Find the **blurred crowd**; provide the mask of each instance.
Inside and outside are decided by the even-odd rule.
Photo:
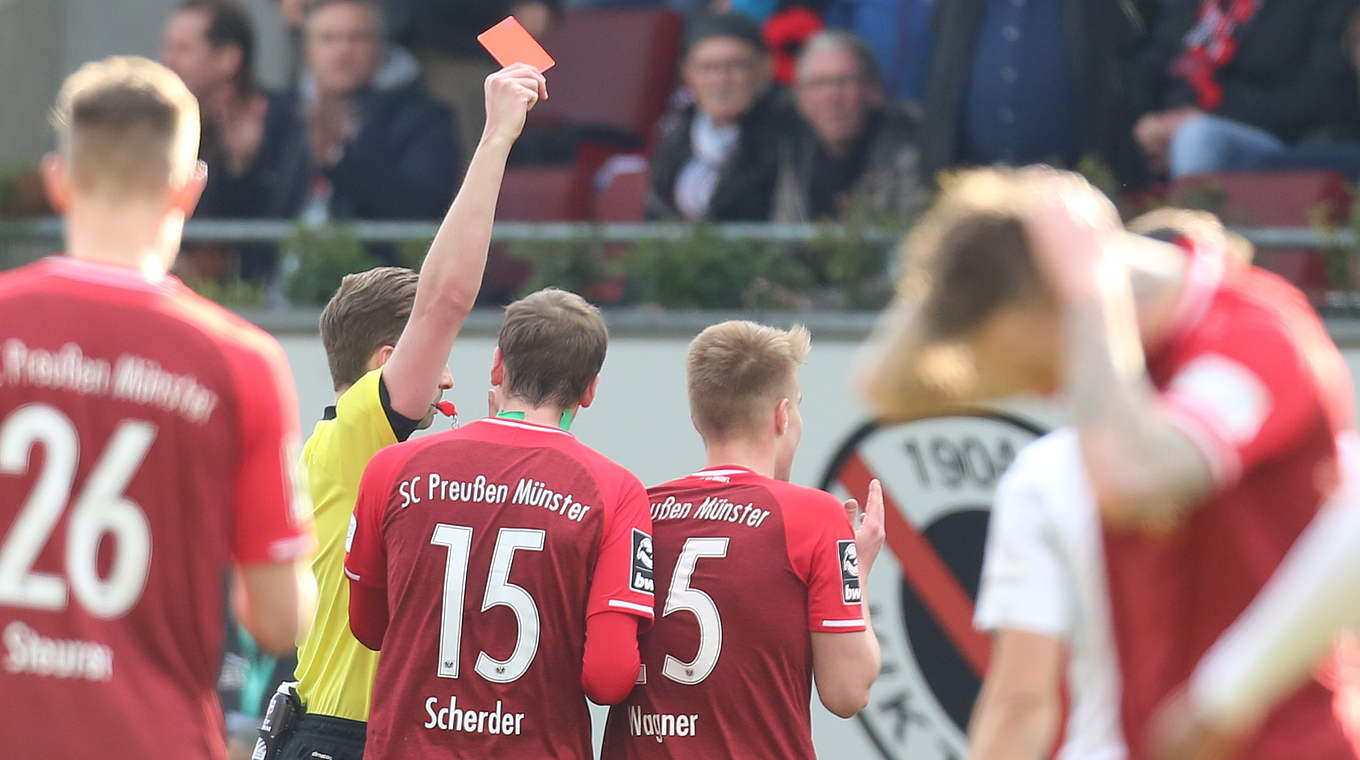
[[[647,219],[798,222],[858,216],[908,221],[925,206],[941,171],[955,166],[1044,162],[1070,167],[1094,159],[1128,192],[1190,175],[1247,169],[1333,168],[1353,180],[1360,175],[1359,0],[565,0],[279,0],[279,21],[292,27],[297,47],[292,88],[274,93],[259,86],[254,69],[255,38],[248,15],[234,0],[188,0],[166,21],[162,58],[196,93],[204,112],[203,156],[212,175],[198,214],[208,218],[433,219],[446,208],[482,127],[482,80],[496,65],[475,40],[479,33],[511,13],[540,39],[575,14],[579,19],[620,5],[682,16],[676,76],[655,84],[668,91],[670,107],[630,157],[646,163]],[[549,132],[527,134],[511,164],[530,164],[573,151],[573,143]],[[270,276],[269,256],[255,270],[241,273],[252,280]]]

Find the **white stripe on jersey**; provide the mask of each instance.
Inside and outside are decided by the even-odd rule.
[[[654,615],[654,611],[652,607],[621,600],[612,599],[607,603],[611,607],[619,607],[646,613],[649,617]]]

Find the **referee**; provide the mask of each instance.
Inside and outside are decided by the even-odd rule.
[[[377,656],[352,637],[348,618],[349,588],[343,572],[347,538],[361,476],[371,456],[432,423],[436,403],[453,381],[444,363],[480,289],[498,196],[508,154],[534,104],[546,94],[544,78],[530,66],[516,63],[488,77],[486,88],[486,125],[460,190],[434,239],[419,276],[406,268],[382,267],[346,276],[323,312],[320,329],[338,401],[327,410],[304,447],[302,460],[315,512],[319,548],[312,565],[318,584],[318,604],[310,633],[299,647],[296,695],[303,713],[293,721],[267,720],[277,738],[265,740],[268,758],[287,760],[361,760]]]

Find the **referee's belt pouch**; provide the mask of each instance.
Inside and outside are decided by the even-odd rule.
[[[285,682],[280,685],[271,699],[261,726],[258,730],[258,738],[250,760],[275,760],[285,740],[305,711],[296,691],[297,682]]]

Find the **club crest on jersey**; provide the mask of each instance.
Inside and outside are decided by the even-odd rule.
[[[654,594],[654,550],[652,537],[640,530],[632,529],[632,567],[629,586],[632,591],[648,594]]]
[[[847,604],[858,604],[861,600],[861,593],[857,548],[855,540],[841,540],[837,542],[838,548],[839,563],[842,575],[843,601]]]

